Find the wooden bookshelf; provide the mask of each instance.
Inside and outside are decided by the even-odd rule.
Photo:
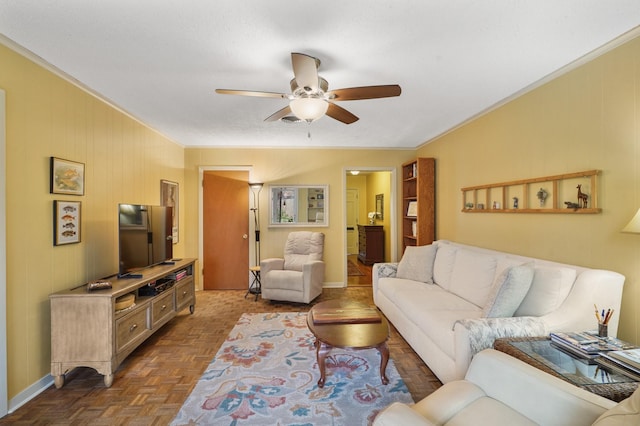
[[[418,158],[402,165],[403,209],[402,229],[403,243],[403,251],[408,246],[430,245],[435,239],[435,158]],[[413,203],[416,212],[410,212],[410,207]]]

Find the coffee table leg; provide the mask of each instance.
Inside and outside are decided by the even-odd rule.
[[[386,375],[386,367],[388,362],[389,356],[389,351],[386,341],[377,347],[377,348],[381,356],[380,369],[380,373],[382,384],[387,385],[389,381]]]
[[[331,349],[330,346],[323,343],[316,339],[315,343],[317,354],[317,360],[318,366],[320,373],[320,378],[318,382],[318,387],[323,388],[326,379],[326,375],[325,360],[327,355]]]

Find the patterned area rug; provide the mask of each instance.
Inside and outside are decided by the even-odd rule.
[[[348,276],[361,276],[365,275],[352,260],[348,259],[347,265],[348,267]]]
[[[282,313],[243,314],[174,419],[171,425],[369,425],[381,409],[396,401],[413,403],[411,396],[390,358],[386,372],[390,384],[382,386],[379,374],[380,355],[376,349],[351,350],[333,349],[326,358],[326,384],[321,390],[317,385],[319,377],[313,336],[306,326],[306,313]]]

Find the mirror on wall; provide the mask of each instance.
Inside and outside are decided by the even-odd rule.
[[[384,194],[377,194],[376,197],[376,219],[381,220],[385,219],[384,218]]]
[[[329,211],[328,206],[329,200],[328,185],[270,185],[269,226],[279,226],[284,227],[303,226],[307,227],[320,226],[328,226],[329,219],[328,214]]]

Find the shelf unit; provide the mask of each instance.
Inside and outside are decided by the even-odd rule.
[[[403,207],[402,232],[403,238],[403,251],[408,246],[428,245],[435,240],[435,158],[418,158],[402,165]],[[409,216],[409,207],[412,202],[417,206],[415,216]]]
[[[599,213],[603,210],[598,207],[597,180],[600,170],[589,170],[587,171],[498,183],[466,187],[461,189],[462,193],[462,212],[467,213],[552,213],[575,214],[594,214]],[[566,202],[577,202],[577,190],[576,183],[581,185],[583,190],[587,195],[587,207],[574,207],[562,206]],[[539,201],[536,195],[540,188],[544,188],[545,184],[549,185],[544,189],[547,193],[547,198],[544,204],[538,207]],[[513,203],[508,202],[518,196],[518,208],[513,208]],[[501,208],[493,208],[493,203],[499,203]],[[472,203],[474,207],[470,208],[465,207],[467,203]],[[484,204],[484,208],[477,208],[478,204]],[[569,197],[573,201],[568,201]]]

